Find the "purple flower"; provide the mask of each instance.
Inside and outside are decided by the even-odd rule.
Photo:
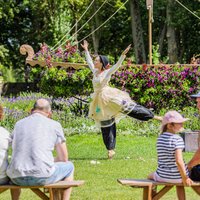
[[[188,92],[191,93],[194,91],[194,88],[190,88]]]

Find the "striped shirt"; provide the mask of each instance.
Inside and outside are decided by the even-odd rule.
[[[164,132],[164,133],[160,135],[157,141],[157,146],[158,164],[157,173],[161,178],[170,179],[180,179],[182,178],[178,169],[176,162],[175,156],[175,152],[177,149],[181,149],[183,150],[185,146],[184,147],[184,142],[182,138],[179,135],[166,132]],[[189,174],[188,171],[186,164],[185,167],[187,176]]]

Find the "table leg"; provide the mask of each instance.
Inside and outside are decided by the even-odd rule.
[[[174,187],[172,186],[164,186],[162,189],[153,196],[153,200],[158,200],[172,188]]]
[[[145,186],[143,189],[143,200],[152,200],[152,186]]]

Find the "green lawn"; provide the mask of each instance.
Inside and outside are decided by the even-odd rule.
[[[83,186],[73,189],[71,200],[76,200],[142,200],[142,189],[133,189],[129,187],[123,186],[116,182],[118,178],[145,178],[148,174],[156,169],[156,149],[155,145],[156,141],[156,137],[145,137],[129,135],[121,135],[117,136],[117,142],[116,155],[113,160],[107,160],[107,153],[102,142],[101,135],[92,134],[94,135],[76,135],[67,137],[67,141],[70,159],[72,160],[75,166],[75,180],[85,180],[85,184]],[[28,190],[22,190],[21,200],[40,200],[33,193]],[[200,199],[192,190],[191,188],[186,188],[187,200],[195,200]],[[175,190],[171,190],[167,195],[162,198],[164,200],[177,200]],[[9,192],[5,192],[0,198],[1,199],[9,200],[10,198]],[[184,155],[186,162],[192,157],[193,153],[185,153]],[[101,162],[98,164],[91,164],[92,159]]]

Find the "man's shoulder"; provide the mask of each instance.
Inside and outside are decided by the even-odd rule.
[[[56,126],[61,126],[61,124],[57,121],[53,119],[49,118],[45,116],[40,115],[40,118],[41,116],[43,120],[47,122],[46,123],[50,124],[50,125],[54,126],[58,127]]]
[[[48,121],[54,125],[57,126],[61,126],[60,122],[57,121],[52,119],[48,118]]]
[[[28,116],[16,122],[16,125],[19,125],[28,119],[30,116]]]
[[[30,115],[20,120],[16,123],[16,126],[19,126],[25,123],[29,123],[33,120],[34,121],[36,121],[40,123],[48,123],[49,125],[56,126],[61,126],[61,124],[57,121],[54,120],[42,115],[38,115],[34,114],[32,115]]]

